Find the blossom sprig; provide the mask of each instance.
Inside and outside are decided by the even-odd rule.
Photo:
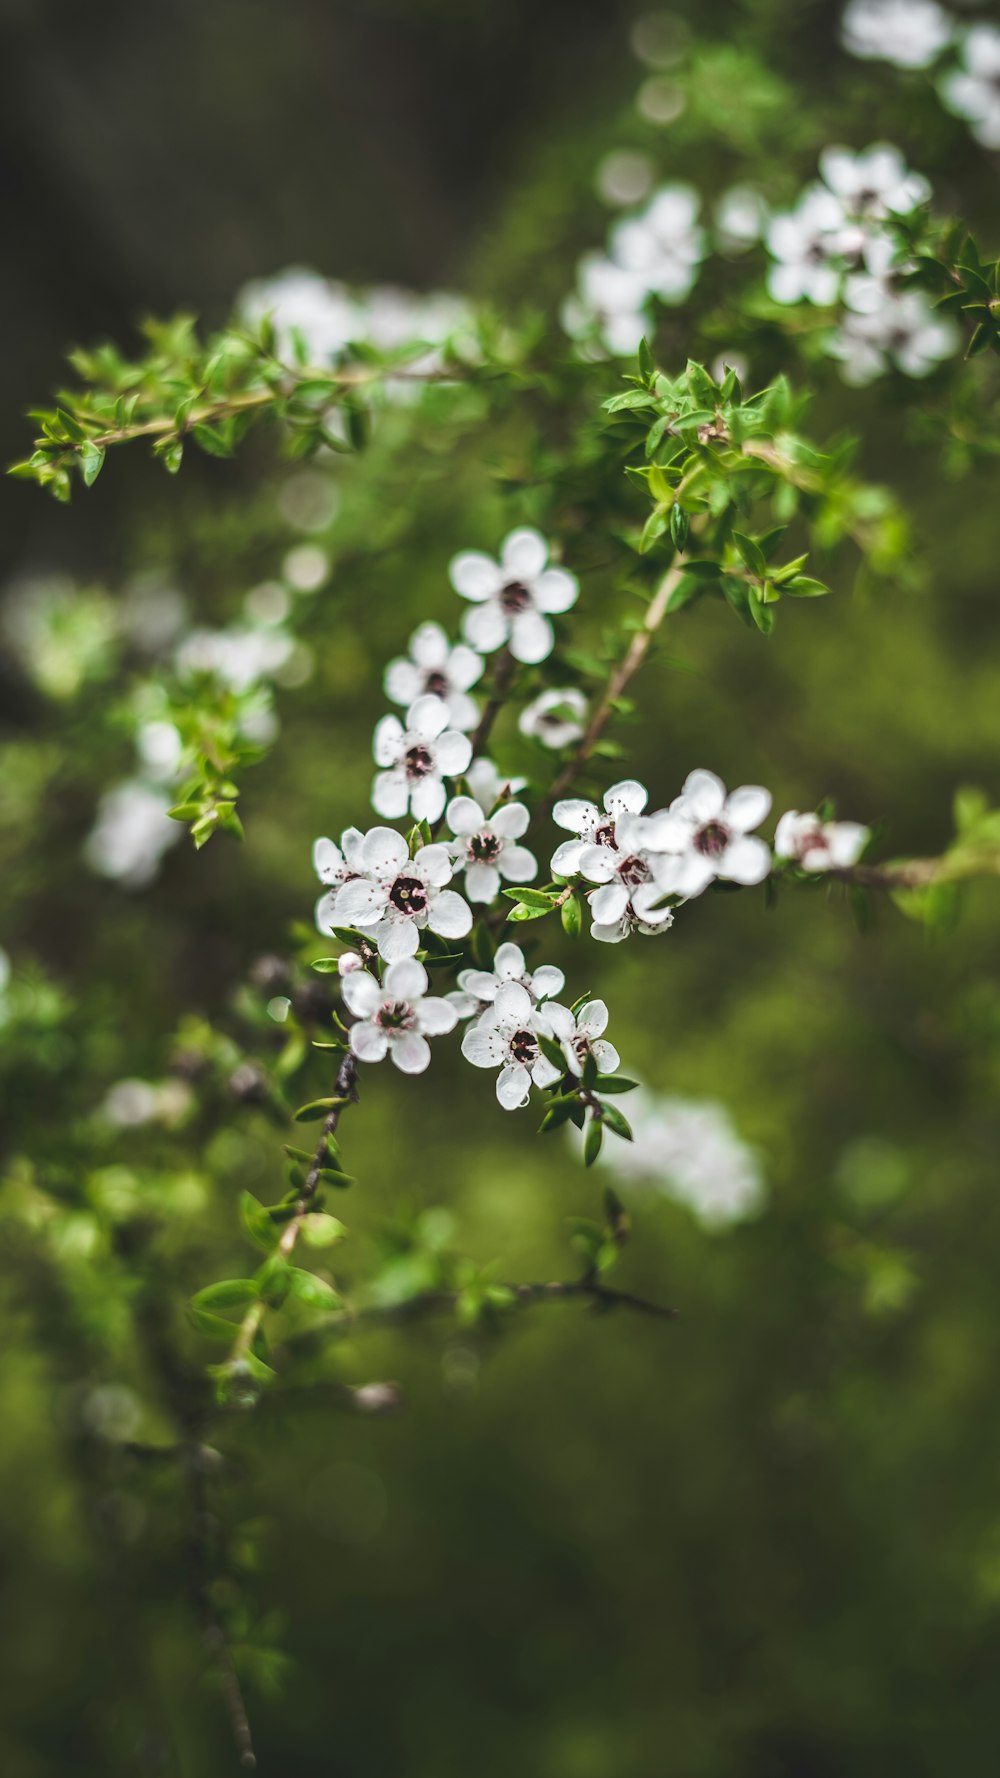
[[[391,713],[380,720],[374,732],[373,751],[376,764],[382,768],[373,781],[371,799],[374,810],[387,819],[397,819],[409,813],[418,821],[436,822],[444,811],[447,799],[445,780],[459,777],[471,763],[472,745],[467,735],[450,726],[449,706],[442,697],[429,693],[416,699],[409,707],[404,722]]]

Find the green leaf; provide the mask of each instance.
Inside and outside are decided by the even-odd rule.
[[[531,908],[536,908],[546,912],[550,910],[557,898],[554,894],[525,887],[503,889],[503,893],[507,898]]]
[[[308,1122],[323,1119],[333,1108],[348,1103],[344,1098],[328,1097],[309,1102],[296,1110],[293,1115],[293,1122]]]
[[[752,574],[759,579],[764,579],[767,574],[767,563],[762,549],[757,541],[741,533],[733,531],[733,542],[745,565]]]
[[[545,917],[547,913],[551,911],[551,904],[541,908],[522,905],[515,907],[508,916],[508,922],[525,922]]]
[[[599,1156],[603,1141],[603,1125],[599,1118],[592,1117],[588,1125],[584,1145],[584,1162],[587,1167],[592,1166]]]
[[[80,469],[83,481],[88,488],[94,484],[103,466],[105,459],[105,449],[89,441],[81,447],[79,454]]]
[[[576,895],[572,895],[561,905],[560,912],[561,922],[564,930],[570,937],[578,938],[582,930],[582,911],[580,901]]]
[[[278,1238],[278,1230],[266,1208],[248,1191],[243,1191],[240,1196],[239,1205],[241,1219],[245,1230],[257,1246],[267,1252],[272,1250]]]
[[[655,373],[653,357],[647,340],[644,336],[640,342],[638,350],[638,369],[640,377],[647,383],[651,381]]]
[[[298,1268],[290,1267],[288,1271],[288,1287],[291,1294],[299,1301],[312,1308],[331,1311],[343,1308],[343,1302],[334,1289],[324,1280],[309,1271]]]
[[[250,1279],[232,1279],[217,1282],[202,1289],[191,1298],[191,1306],[196,1309],[218,1309],[238,1307],[244,1307],[258,1299],[258,1288],[256,1282]]]
[[[560,1047],[551,1037],[538,1033],[537,1039],[541,1052],[551,1064],[559,1069],[561,1075],[566,1073],[567,1065],[565,1057]]]
[[[603,1108],[603,1120],[607,1127],[624,1140],[632,1141],[633,1137],[632,1129],[627,1120],[616,1106],[606,1105]]]
[[[599,1074],[596,1083],[596,1090],[601,1094],[624,1094],[641,1086],[639,1082],[623,1075],[609,1075]]]
[[[787,596],[803,598],[814,598],[828,595],[831,589],[820,581],[807,577],[796,575],[782,585],[782,593]]]

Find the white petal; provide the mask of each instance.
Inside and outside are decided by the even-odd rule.
[[[798,835],[802,818],[798,811],[787,811],[778,821],[775,833],[774,850],[777,857],[790,859],[796,856],[798,848]]]
[[[506,1054],[506,1045],[503,1036],[494,1026],[473,1025],[467,1028],[463,1036],[461,1048],[463,1056],[473,1065],[482,1068],[501,1066]]]
[[[350,827],[343,831],[341,838],[341,848],[348,868],[352,871],[360,871],[364,868],[362,861],[362,852],[365,836],[358,828]]]
[[[855,863],[866,845],[870,836],[870,831],[865,825],[849,822],[838,822],[830,825],[827,829],[828,841],[832,863],[839,868],[848,868]]]
[[[525,664],[536,664],[548,656],[554,645],[554,634],[551,624],[538,611],[528,610],[515,615],[511,623],[510,650],[515,659]]]
[[[386,696],[393,702],[408,707],[423,689],[424,675],[418,666],[406,658],[398,658],[387,665],[384,677],[384,688]]]
[[[385,961],[391,963],[400,959],[413,956],[419,946],[419,933],[415,921],[409,917],[393,920],[385,920],[379,928],[377,938],[379,952]]]
[[[436,742],[435,751],[437,768],[444,776],[455,777],[463,773],[470,763],[472,754],[471,743],[468,736],[450,728],[441,734]]]
[[[614,1045],[605,1040],[599,1040],[592,1045],[592,1050],[600,1072],[606,1074],[613,1073],[619,1068],[621,1058]]]
[[[476,861],[468,866],[465,873],[465,892],[470,902],[477,904],[488,904],[495,900],[500,891],[501,879],[499,870],[495,866]]]
[[[425,820],[432,824],[437,822],[444,810],[446,799],[445,789],[440,777],[428,776],[409,788],[409,805],[415,819],[419,821]],[[385,809],[378,812],[386,813]]]
[[[344,868],[344,860],[340,849],[328,838],[322,837],[315,841],[312,854],[314,870],[321,881],[328,884],[337,881]]]
[[[480,1011],[480,1004],[477,998],[471,993],[453,989],[446,997],[447,1001],[453,1008],[458,1019],[467,1019],[472,1017]]]
[[[443,699],[432,693],[418,697],[408,709],[406,719],[407,730],[425,740],[435,740],[448,725],[448,708]]]
[[[523,527],[514,530],[507,535],[501,547],[501,563],[506,579],[527,580],[541,574],[545,567],[549,553],[548,544],[540,533],[528,527]]]
[[[486,825],[486,817],[480,805],[471,797],[461,795],[452,798],[447,807],[447,822],[453,833],[459,836],[470,835],[479,831]]]
[[[486,600],[499,591],[503,583],[503,578],[497,564],[482,552],[466,551],[455,555],[449,566],[449,578],[454,589],[461,597],[476,603]]]
[[[759,883],[768,875],[771,867],[771,854],[766,844],[758,838],[750,836],[740,836],[730,843],[719,862],[718,875],[747,886]]]
[[[606,1003],[597,998],[585,1004],[577,1015],[577,1028],[591,1039],[600,1037],[608,1026],[609,1014]],[[603,920],[599,923],[610,923]]]
[[[426,993],[428,985],[428,975],[423,965],[414,958],[405,958],[388,966],[384,978],[384,988],[387,995],[393,998],[412,1003]]]
[[[480,709],[474,698],[462,692],[452,691],[447,698],[450,724],[461,732],[471,731],[476,728],[480,717]]]
[[[466,901],[454,891],[445,888],[435,897],[430,909],[427,922],[430,929],[440,936],[451,938],[464,937],[472,928],[472,913]]]
[[[534,1008],[530,996],[525,988],[518,983],[508,982],[497,993],[493,1007],[493,1012],[498,1023],[513,1025],[530,1025]]]
[[[444,629],[439,624],[432,622],[425,622],[418,627],[411,637],[409,647],[412,658],[422,669],[441,669],[449,657],[449,641]]]
[[[532,973],[531,990],[538,1000],[547,999],[560,994],[565,984],[564,972],[555,966],[543,964]]]
[[[548,1002],[536,1015],[536,1025],[561,1041],[566,1041],[573,1036],[575,1029],[575,1021],[573,1015],[568,1008],[557,1002]]]
[[[390,766],[401,756],[404,732],[400,719],[390,713],[379,720],[375,728],[373,738],[373,756],[377,765],[384,767]]]
[[[728,825],[738,832],[745,833],[758,826],[767,816],[771,809],[772,799],[769,791],[759,786],[743,786],[732,792],[725,802],[725,818]]]
[[[626,814],[639,814],[645,809],[648,799],[648,790],[638,780],[622,780],[608,789],[603,800],[605,810],[616,817]]]
[[[616,881],[595,890],[588,898],[593,919],[599,924],[609,924],[621,919],[627,909],[629,901],[629,891],[624,884]]]
[[[552,812],[552,818],[556,825],[576,835],[583,835],[593,830],[600,822],[600,811],[595,803],[580,799],[563,799],[555,803]]]
[[[574,877],[579,873],[581,856],[587,848],[586,842],[581,840],[570,840],[561,843],[553,852],[550,862],[552,875],[568,879]]]
[[[683,789],[684,810],[699,824],[710,820],[720,814],[725,802],[725,788],[721,780],[712,772],[702,769],[696,769],[690,773],[685,781]]]
[[[483,970],[466,969],[459,972],[458,979],[461,988],[476,999],[477,1005],[482,1002],[492,1002],[498,990],[499,985],[493,974]]]
[[[518,1109],[527,1103],[530,1096],[531,1078],[527,1069],[520,1065],[509,1065],[501,1069],[497,1079],[496,1090],[498,1101],[504,1109]]]
[[[335,891],[330,891],[320,897],[315,904],[314,915],[315,923],[319,931],[325,935],[332,935],[336,920],[334,911],[335,907],[336,895]]]
[[[562,1077],[563,1071],[551,1063],[547,1057],[541,1056],[532,1067],[530,1072],[533,1083],[541,1089],[551,1085]]]
[[[349,1010],[358,1018],[369,1019],[381,1004],[382,996],[380,986],[373,976],[366,971],[362,970],[354,972],[343,978],[342,989],[342,997]]]
[[[431,1054],[429,1045],[424,1037],[415,1031],[403,1031],[391,1034],[390,1051],[392,1062],[404,1073],[416,1074],[424,1072],[429,1065]]]
[[[509,882],[522,885],[531,883],[538,873],[537,861],[533,853],[526,847],[514,845],[505,847],[498,861],[498,866],[501,876]]]
[[[461,692],[467,692],[481,678],[485,664],[478,652],[469,646],[459,643],[452,648],[447,663],[447,674],[450,682],[454,689]]]
[[[388,1047],[388,1040],[385,1031],[369,1022],[353,1025],[350,1034],[350,1046],[353,1053],[361,1060],[367,1062],[377,1062],[385,1057]]]
[[[610,883],[616,876],[620,855],[610,847],[589,844],[580,844],[577,867],[579,872],[589,881],[597,883]]]
[[[361,861],[364,869],[384,878],[393,877],[407,860],[408,850],[405,839],[393,829],[383,826],[376,826],[369,830],[364,838],[361,850]]]
[[[468,642],[484,653],[492,652],[503,645],[507,639],[509,628],[508,620],[498,604],[492,601],[465,613],[462,623],[462,631]]]
[[[622,942],[628,935],[620,922],[613,925],[603,926],[595,922],[590,928],[590,936],[599,942],[616,944]]]
[[[554,615],[565,612],[575,604],[579,595],[579,584],[574,574],[561,567],[552,567],[541,573],[533,583],[532,590],[536,605],[541,612]]]
[[[516,802],[509,802],[498,809],[489,824],[493,831],[502,838],[511,840],[519,838],[525,833],[530,822],[530,814],[525,806]]]
[[[419,848],[412,861],[413,873],[423,882],[434,887],[442,887],[450,881],[454,873],[453,863],[447,846],[438,842]]]
[[[494,973],[503,978],[518,981],[525,975],[526,963],[523,950],[516,944],[507,940],[498,947],[494,960]]]
[[[406,814],[410,800],[410,788],[405,774],[400,768],[377,774],[373,781],[371,793],[371,803],[376,813],[388,819],[398,819]]]
[[[418,1029],[430,1034],[444,1034],[454,1029],[459,1016],[459,1011],[451,998],[427,997],[422,999],[415,1008]]]
[[[380,919],[385,909],[387,898],[386,890],[382,884],[359,878],[347,883],[338,891],[334,904],[335,924],[347,926],[369,925]]]

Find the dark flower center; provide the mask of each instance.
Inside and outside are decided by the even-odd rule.
[[[523,583],[515,581],[506,584],[502,589],[500,595],[500,602],[504,611],[512,615],[525,611],[531,606],[532,600],[530,591]]]
[[[401,1030],[411,1028],[415,1021],[412,1007],[404,1000],[384,1003],[377,1013],[377,1022],[384,1030]]]
[[[415,744],[406,751],[404,758],[405,767],[408,778],[420,780],[432,772],[434,765],[434,760],[432,755],[426,747],[420,744]]]
[[[613,819],[607,819],[599,824],[591,836],[591,843],[617,849],[615,837],[615,824]]]
[[[621,862],[618,868],[618,873],[622,883],[631,889],[636,887],[650,880],[651,874],[649,867],[644,859],[638,855],[631,855]]]
[[[718,858],[724,853],[729,842],[730,836],[728,828],[721,821],[710,821],[700,828],[694,838],[694,848],[704,856],[711,858]]]
[[[449,689],[449,682],[444,672],[439,669],[428,671],[425,677],[425,693],[445,697]]]
[[[497,835],[490,831],[484,831],[470,837],[468,844],[469,856],[477,862],[493,863],[503,851],[503,842]]]
[[[539,1051],[537,1040],[533,1033],[526,1029],[521,1029],[514,1033],[510,1041],[510,1047],[511,1055],[517,1063],[528,1067],[537,1060]]]
[[[398,910],[407,915],[417,915],[425,912],[427,907],[427,889],[422,881],[413,877],[400,876],[395,881],[389,893],[389,900]]]

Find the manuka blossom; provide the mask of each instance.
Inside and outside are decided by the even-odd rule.
[[[824,350],[840,363],[843,381],[858,388],[871,382],[893,367],[910,377],[919,378],[929,375],[941,362],[955,353],[961,342],[960,330],[950,317],[937,314],[924,292],[914,289],[895,291],[887,288],[880,303],[864,312],[848,312],[825,343]],[[855,282],[852,300],[870,302],[871,296],[861,292]]]
[[[635,353],[649,326],[643,308],[647,296],[645,282],[641,275],[616,264],[604,252],[589,252],[578,261],[576,291],[567,298],[562,307],[560,317],[564,330],[574,340],[585,340],[596,332],[607,351],[616,356],[629,356]],[[594,356],[604,356],[599,350]]]
[[[872,222],[883,221],[893,214],[905,214],[930,197],[932,187],[923,175],[910,171],[898,149],[888,143],[877,143],[857,153],[841,146],[827,146],[819,155],[819,167],[825,184],[840,202],[847,217],[855,221]]]
[[[364,836],[359,829],[349,828],[342,833],[340,847],[326,837],[317,838],[313,847],[313,866],[321,882],[328,886],[327,893],[319,899],[315,912],[317,928],[324,933],[331,933],[335,922],[333,913],[337,892],[342,885],[364,873],[361,858]]]
[[[527,737],[535,739],[548,748],[558,750],[580,739],[583,735],[588,706],[584,693],[575,687],[545,690],[521,711],[518,721],[519,731]]]
[[[478,705],[468,692],[482,675],[484,664],[482,657],[465,643],[452,644],[441,625],[426,621],[410,636],[409,657],[401,657],[390,662],[384,676],[384,692],[392,702],[408,708],[422,695],[431,694],[443,700],[447,706],[450,724],[455,729],[466,731],[475,728],[479,715]]]
[[[767,226],[766,242],[773,261],[767,276],[768,292],[780,304],[794,304],[805,300],[820,306],[828,306],[836,301],[840,289],[841,265],[846,249],[858,244],[847,232],[843,207],[831,191],[821,186],[812,186],[803,193],[792,211],[775,215]]]
[[[684,301],[693,287],[705,249],[705,235],[697,220],[700,208],[700,196],[691,186],[677,183],[663,186],[656,192],[639,215],[621,221],[613,227],[609,240],[610,257],[618,265],[642,278],[646,291],[673,306]]]
[[[420,945],[419,933],[425,928],[447,939],[466,937],[472,926],[472,912],[464,899],[446,886],[451,880],[454,868],[447,846],[439,843],[419,848],[411,859],[404,838],[392,829],[378,825],[366,833],[359,852],[364,873],[343,884],[334,895],[332,924],[358,928],[375,943],[381,956],[389,962],[414,955]]]
[[[966,30],[960,46],[961,66],[944,74],[938,81],[938,93],[949,110],[968,121],[973,135],[986,148],[1000,151],[1000,28],[992,24],[980,24]]]
[[[504,803],[489,817],[472,797],[460,795],[448,802],[446,819],[455,839],[448,845],[457,870],[465,872],[465,893],[471,903],[490,903],[499,895],[502,879],[518,884],[527,884],[537,875],[537,861],[529,849],[516,843],[530,824],[529,810],[517,801]]]
[[[95,823],[84,844],[83,856],[90,869],[130,890],[143,889],[156,877],[164,853],[181,838],[183,827],[167,815],[172,799],[161,787],[133,778],[115,785],[101,796]]]
[[[901,68],[922,70],[932,63],[951,39],[954,26],[950,17],[934,0],[850,0],[842,17],[841,36],[845,48],[858,59],[883,60]]]
[[[460,775],[470,763],[472,748],[467,736],[449,727],[449,710],[444,700],[432,694],[416,699],[407,712],[405,726],[395,715],[387,715],[376,725],[373,748],[376,764],[384,768],[374,779],[371,800],[376,813],[393,820],[410,812],[416,820],[438,821],[448,800],[443,779]]]
[[[655,854],[655,874],[661,893],[688,898],[699,895],[717,878],[745,885],[758,884],[768,875],[771,867],[771,853],[765,842],[751,833],[766,817],[771,807],[771,794],[760,786],[744,786],[727,795],[723,782],[712,772],[698,768],[687,776],[682,792],[667,809],[650,818],[651,836],[649,842]]]
[[[870,830],[864,825],[852,822],[822,821],[816,814],[788,811],[778,820],[773,851],[778,859],[793,861],[808,873],[851,867],[859,858],[870,836]]]
[[[488,653],[506,645],[515,659],[526,664],[538,663],[550,654],[555,638],[549,616],[565,612],[575,604],[580,590],[575,576],[564,568],[548,565],[549,545],[539,533],[527,527],[513,530],[502,543],[499,563],[479,551],[464,551],[454,557],[448,570],[454,590],[475,606],[463,619],[463,634],[473,647]]]
[[[615,928],[628,919],[652,929],[669,926],[673,917],[670,909],[659,906],[664,900],[664,892],[656,881],[653,848],[657,840],[656,821],[638,814],[625,813],[617,818],[611,838],[583,845],[577,867],[579,875],[598,886],[587,897],[595,926]]]
[[[567,879],[579,875],[581,854],[589,846],[613,846],[616,822],[623,816],[641,814],[648,799],[648,790],[636,780],[623,780],[610,787],[603,797],[603,807],[583,799],[564,799],[557,802],[552,811],[553,822],[577,837],[559,844],[551,858],[551,869],[554,875]]]
[[[389,1055],[396,1067],[405,1073],[416,1074],[425,1071],[431,1058],[427,1036],[450,1032],[458,1021],[455,1009],[443,998],[427,997],[428,975],[422,964],[414,958],[405,958],[388,966],[381,984],[367,970],[350,973],[343,981],[342,998],[355,1018],[350,1030],[350,1048],[360,1061],[375,1063]]]
[[[528,1103],[532,1084],[544,1089],[560,1078],[560,1070],[543,1055],[538,1041],[539,1035],[552,1036],[552,1030],[547,1020],[547,1008],[537,1009],[528,991],[517,983],[510,983],[502,988],[477,1022],[466,1027],[462,1042],[462,1053],[475,1067],[499,1069],[496,1087],[498,1102],[506,1109],[516,1109]]]
[[[634,1185],[652,1185],[666,1196],[686,1206],[708,1233],[718,1233],[756,1214],[764,1204],[765,1188],[758,1154],[741,1139],[724,1107],[716,1102],[656,1096],[642,1089],[629,1096],[628,1114],[633,1133],[633,1142],[616,1144],[613,1152],[605,1148],[601,1159],[622,1179]]]
[[[561,1004],[545,1005],[544,1016],[556,1040],[562,1048],[569,1070],[578,1076],[582,1075],[588,1057],[592,1055],[600,1073],[614,1073],[620,1065],[620,1055],[614,1046],[603,1036],[609,1020],[608,1008],[604,1001],[596,999],[586,1003],[575,1013]]]
[[[481,1015],[496,999],[502,989],[513,984],[520,986],[527,992],[533,1004],[552,999],[562,991],[565,980],[563,972],[555,966],[544,964],[532,972],[528,970],[523,950],[517,945],[508,941],[500,945],[495,953],[493,971],[470,968],[459,971],[457,979],[459,987],[447,996],[462,1019]]]

